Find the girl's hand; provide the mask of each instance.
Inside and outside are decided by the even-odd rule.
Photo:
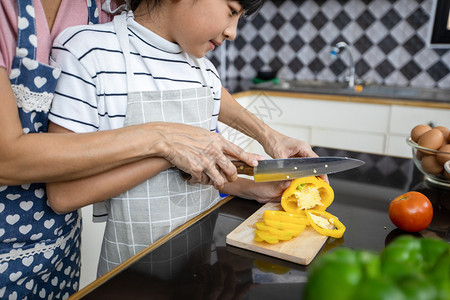
[[[264,146],[265,151],[274,158],[304,157],[317,157],[318,155],[312,150],[310,145],[303,141],[275,132],[275,133],[271,140],[268,144]]]
[[[309,144],[305,142],[282,134],[274,130],[268,143],[266,143],[263,145],[266,152],[267,153],[274,158],[279,158],[302,157],[318,157],[318,155],[314,152]],[[320,177],[329,183],[327,175],[321,175]]]
[[[244,198],[251,199],[255,200],[260,203],[276,202],[280,202],[282,193],[289,187],[291,180],[285,181],[263,182],[256,183],[252,180],[244,178],[240,178],[235,182],[226,184],[224,188],[220,192],[237,196]]]
[[[253,193],[252,199],[253,199],[260,203],[276,202],[280,202],[282,193],[289,187],[291,181],[276,181],[274,182],[263,182],[257,183],[253,182],[252,186],[249,192]]]

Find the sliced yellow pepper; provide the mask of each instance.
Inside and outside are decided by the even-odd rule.
[[[258,222],[255,224],[258,230],[262,231],[266,231],[274,235],[280,240],[290,240],[294,235],[294,230],[281,230],[267,225],[263,222]]]
[[[306,225],[295,224],[291,223],[284,222],[273,220],[265,220],[264,222],[269,226],[282,230],[296,230],[301,232],[302,231],[305,229]]]
[[[339,221],[337,217],[325,211],[319,210],[307,210],[306,213],[307,217],[310,222],[310,224],[316,231],[322,235],[328,236],[336,238],[341,238],[343,235],[346,229],[342,222]],[[335,229],[330,229],[324,226],[317,221],[313,216],[325,217],[326,221],[331,224],[334,225]]]
[[[301,214],[309,209],[324,210],[334,201],[334,192],[330,185],[320,177],[313,176],[309,177],[300,178],[293,180],[288,188],[283,193],[281,199],[281,205],[286,212],[291,213]]]
[[[310,224],[306,216],[306,214],[298,214],[288,213],[284,211],[266,210],[263,215],[263,219],[266,220],[272,220],[290,223],[295,224],[306,225]]]
[[[255,231],[255,241],[259,241],[260,242],[264,241],[271,244],[275,244],[279,242],[279,240],[276,235],[274,235],[266,231],[256,230]]]

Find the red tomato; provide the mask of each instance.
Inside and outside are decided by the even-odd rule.
[[[415,232],[423,230],[431,223],[433,216],[433,208],[431,203],[426,196],[419,192],[414,191],[410,191],[404,194],[403,194],[392,200],[389,206],[389,216],[393,224],[394,224],[399,228],[405,231],[411,232]]]

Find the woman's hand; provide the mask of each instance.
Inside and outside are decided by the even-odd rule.
[[[234,181],[238,178],[236,168],[231,162],[230,158],[240,160],[252,166],[258,165],[257,159],[262,159],[260,155],[248,153],[236,145],[228,141],[219,134],[197,127],[190,126],[182,124],[166,123],[158,127],[159,133],[163,142],[162,156],[168,161],[183,171],[191,175],[190,183],[212,183],[216,189],[222,189],[225,183]]]

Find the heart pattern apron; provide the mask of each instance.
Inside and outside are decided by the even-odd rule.
[[[99,265],[98,275],[101,276],[189,220],[216,204],[220,199],[218,191],[211,186],[198,184],[194,185],[189,184],[181,178],[179,170],[175,168],[170,168],[120,195],[106,201],[108,216]],[[146,91],[134,86],[134,74],[130,63],[131,58],[126,20],[126,13],[113,18],[118,39],[124,55],[127,71],[128,99],[125,126],[150,122],[187,122],[209,130],[211,125],[214,102],[212,94],[208,87],[158,91]]]
[[[81,220],[77,211],[66,214],[57,214],[47,205],[45,183],[33,183],[14,186],[0,186],[0,299],[65,299],[78,290],[80,263],[80,240]],[[36,61],[37,39],[33,0],[18,0],[18,28],[16,54],[13,60],[10,75],[10,81],[16,100],[23,129],[26,134],[43,132],[47,132],[48,115],[54,92],[60,73],[60,69]],[[98,23],[98,12],[95,1],[87,0],[90,23]]]

